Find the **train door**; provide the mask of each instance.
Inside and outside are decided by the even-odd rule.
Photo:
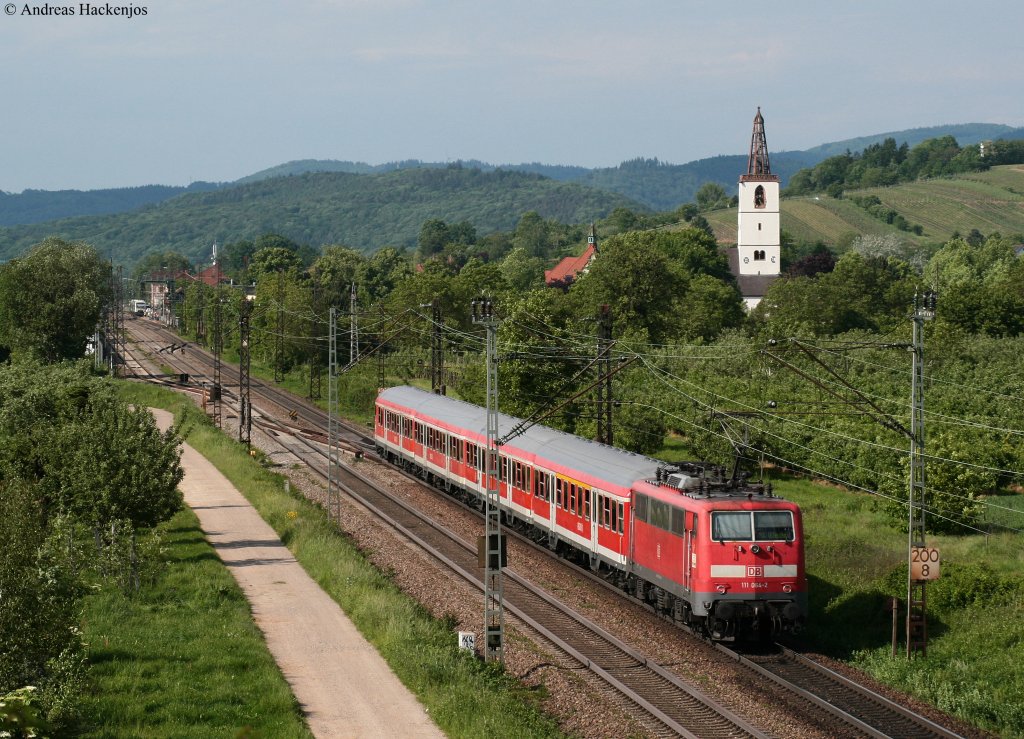
[[[683,565],[683,584],[685,588],[692,589],[692,583],[695,573],[697,554],[697,517],[695,512],[689,511],[685,511],[685,540],[684,553],[685,559]]]

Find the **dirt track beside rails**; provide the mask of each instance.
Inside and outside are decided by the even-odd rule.
[[[182,463],[186,475],[180,487],[188,504],[196,513],[206,536],[249,600],[255,621],[264,634],[268,646],[303,710],[316,737],[390,736],[400,724],[402,736],[443,737],[417,700],[401,683],[372,646],[361,635],[337,604],[309,577],[275,533],[234,486],[213,465],[189,445],[183,444]],[[152,410],[161,428],[167,428],[173,420],[169,412]]]

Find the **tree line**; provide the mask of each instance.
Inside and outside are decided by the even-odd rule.
[[[48,239],[20,258],[0,266],[0,344],[5,361],[0,362],[0,608],[0,733],[13,737],[71,732],[79,718],[79,697],[87,687],[87,668],[79,624],[82,597],[99,586],[137,590],[159,564],[157,524],[170,518],[182,503],[176,487],[181,479],[177,430],[161,433],[146,410],[132,408],[119,398],[113,385],[84,359],[88,339],[110,299],[110,268],[89,245]]]
[[[822,388],[793,370],[819,377],[839,365],[856,369],[850,382],[881,397],[896,424],[909,425],[907,353],[871,347],[872,342],[905,347],[910,337],[909,313],[916,293],[935,288],[940,294],[939,316],[926,330],[940,350],[927,355],[937,379],[928,405],[943,426],[931,441],[935,480],[948,480],[947,495],[935,495],[932,529],[960,532],[984,525],[982,498],[1007,492],[1021,470],[1021,412],[948,389],[967,384],[1020,398],[1019,384],[1010,372],[1024,329],[1024,264],[1014,251],[1021,238],[976,234],[952,240],[933,253],[911,253],[894,240],[862,236],[841,255],[822,245],[784,248],[785,277],[775,282],[757,310],[745,314],[735,282],[713,238],[702,228],[623,230],[599,241],[598,254],[585,273],[556,288],[545,286],[542,273],[563,253],[583,250],[583,231],[527,214],[513,232],[480,238],[467,224],[430,219],[423,224],[416,253],[385,249],[371,256],[340,246],[329,247],[308,265],[287,246],[261,249],[251,255],[247,276],[256,282],[252,356],[281,371],[306,372],[311,363],[326,363],[326,314],[331,305],[338,311],[340,365],[348,364],[349,293],[355,283],[363,353],[384,340],[388,377],[416,379],[429,364],[430,307],[436,301],[441,312],[447,351],[460,370],[452,391],[473,402],[483,402],[481,345],[466,306],[483,293],[496,299],[504,319],[498,337],[506,345],[501,370],[502,408],[523,417],[583,384],[578,376],[594,356],[596,316],[603,305],[613,312],[617,356],[632,363],[616,376],[616,444],[637,452],[660,454],[667,437],[677,439],[694,455],[730,464],[738,457],[753,472],[766,463],[824,477],[882,495],[899,526],[905,498],[905,439],[853,407],[840,414]],[[592,398],[581,397],[545,422],[570,432],[593,437],[596,419]],[[356,368],[341,378],[353,406],[368,410],[379,382],[377,361]],[[186,331],[195,336],[205,287],[194,284],[181,309]],[[791,344],[784,364],[766,349],[771,339],[810,347],[826,366]],[[739,446],[721,419],[748,413],[738,432],[750,440]],[[828,351],[829,342],[848,342],[862,348],[850,355]],[[962,470],[956,461],[972,458],[985,469]],[[769,410],[768,401],[790,403],[786,412]],[[818,409],[802,423],[793,409]],[[708,189],[708,202],[721,195]],[[611,216],[601,226],[613,230]]]
[[[952,135],[927,140],[911,148],[905,143],[898,146],[894,138],[888,138],[857,153],[848,152],[828,158],[812,167],[801,169],[792,176],[785,190],[785,195],[806,195],[823,192],[836,197],[849,190],[892,185],[917,179],[952,175],[985,170],[992,166],[1024,163],[1024,140],[1005,141],[999,140],[987,143],[983,151],[979,146],[961,147]]]

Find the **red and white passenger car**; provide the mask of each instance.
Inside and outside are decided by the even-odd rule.
[[[502,513],[552,547],[572,553],[631,593],[679,621],[705,629],[714,639],[725,639],[800,629],[807,613],[802,523],[797,505],[773,496],[769,485],[727,481],[716,475],[717,468],[691,463],[672,467],[655,460],[536,424],[499,449]],[[446,488],[480,500],[485,496],[486,409],[407,386],[382,389],[376,402],[375,433],[378,452]],[[519,422],[517,418],[499,415],[499,435]]]

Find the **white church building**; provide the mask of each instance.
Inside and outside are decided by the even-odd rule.
[[[736,277],[747,309],[753,309],[765,295],[769,286],[780,274],[781,252],[780,225],[780,178],[771,172],[762,114],[759,107],[754,122],[747,171],[739,176],[738,195],[738,232],[736,249],[726,249],[731,270]]]

